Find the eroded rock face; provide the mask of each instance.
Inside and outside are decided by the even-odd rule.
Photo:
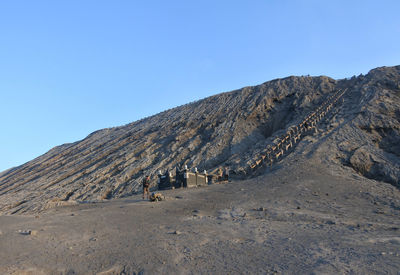
[[[351,167],[358,173],[369,178],[390,183],[400,188],[400,175],[400,66],[396,67],[385,67],[374,69],[365,76],[361,76],[356,79],[350,80],[354,82],[346,96],[342,105],[330,122],[334,126],[330,137],[325,143],[330,143],[329,149],[320,150],[330,155],[331,160]]]
[[[354,169],[362,174],[366,174],[370,173],[372,166],[373,168],[374,162],[373,157],[368,151],[366,146],[365,146],[358,148],[351,157],[350,159],[350,163]]]
[[[352,157],[353,160],[352,165],[356,168],[361,166],[354,163],[354,159],[358,156],[359,162],[370,163],[369,169],[358,171],[367,177],[391,183],[399,187],[400,177],[400,88],[399,68],[395,68],[377,69],[370,72],[362,83],[361,91],[367,96],[367,101],[354,121],[355,125],[361,130],[364,137],[361,144],[365,144],[355,152],[356,157]]]
[[[366,177],[378,180],[383,181],[397,185],[400,178],[400,175],[398,167],[396,167],[396,160],[391,160],[379,151],[378,152],[368,151],[368,146],[363,146],[356,150],[350,159],[350,163],[353,168],[358,172]],[[391,162],[394,161],[394,163]]]
[[[337,81],[327,77],[291,77],[275,80],[256,86],[224,93],[166,111],[124,126],[101,130],[93,133],[81,141],[56,147],[45,154],[21,166],[0,173],[0,213],[30,213],[40,211],[53,205],[63,205],[65,201],[72,203],[128,196],[138,191],[144,174],[151,173],[154,185],[157,171],[184,165],[210,171],[220,166],[229,165],[233,174],[239,174],[244,177],[252,176],[245,172],[249,161],[291,125],[297,124],[311,111],[320,105],[324,99],[338,89],[346,88],[350,90],[344,101],[342,109],[329,121],[329,130],[335,133],[333,153],[337,155],[336,161],[353,166],[356,171],[366,176],[396,184],[398,180],[399,142],[399,67],[373,69],[367,76]]]

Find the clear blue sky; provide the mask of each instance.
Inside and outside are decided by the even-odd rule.
[[[176,106],[214,94],[264,82],[276,78],[291,75],[326,75],[336,78],[342,78],[363,73],[374,67],[400,64],[400,1],[367,1],[276,0],[228,1],[210,0],[188,1],[117,1],[85,0],[43,1],[2,0],[0,4],[0,171],[22,164],[46,152],[54,146],[79,140],[98,129],[122,125]]]

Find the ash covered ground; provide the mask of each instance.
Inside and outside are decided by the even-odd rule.
[[[173,109],[128,125],[99,131],[76,143],[59,146],[26,164],[0,173],[0,267],[0,272],[7,274],[165,274],[240,273],[256,274],[293,273],[363,274],[370,273],[398,274],[400,267],[400,192],[400,66],[376,68],[366,75],[338,81],[327,77],[289,77],[219,95]],[[228,164],[232,170],[230,183],[198,188],[163,191],[166,201],[154,203],[143,201],[137,193],[143,174],[159,170],[186,164],[209,170]],[[298,123],[338,89],[347,89],[342,99],[317,126],[317,130],[301,139],[299,143],[271,166],[261,165],[247,173],[249,163],[289,127]]]

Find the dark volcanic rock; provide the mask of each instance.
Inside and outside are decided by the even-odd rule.
[[[124,126],[97,131],[80,141],[55,147],[47,153],[21,166],[0,173],[0,213],[32,213],[56,206],[128,196],[138,191],[144,174],[150,173],[155,184],[157,170],[173,169],[184,164],[204,170],[211,171],[222,165],[229,165],[233,175],[250,176],[246,170],[250,161],[288,127],[298,123],[311,111],[322,104],[326,97],[339,89],[348,89],[341,106],[325,122],[314,137],[304,142],[327,141],[326,134],[330,138],[326,150],[321,147],[320,151],[328,155],[330,161],[350,166],[365,176],[395,184],[399,182],[400,91],[399,87],[400,67],[373,69],[367,76],[337,81],[327,77],[291,77],[275,80],[256,86],[221,94],[169,110]],[[317,153],[318,146],[308,149]]]

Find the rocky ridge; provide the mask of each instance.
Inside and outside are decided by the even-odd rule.
[[[213,96],[202,100],[178,107],[124,126],[97,131],[80,141],[55,147],[47,153],[21,166],[0,173],[0,212],[7,214],[35,213],[51,207],[128,196],[138,191],[143,174],[149,173],[154,176],[157,170],[169,169],[186,164],[190,167],[196,166],[201,170],[212,170],[219,166],[229,165],[233,173],[241,177],[248,177],[272,168],[264,165],[248,174],[249,164],[291,126],[299,123],[330,96],[342,88],[347,90],[342,102],[323,120],[319,122],[318,131],[304,138],[290,156],[295,159],[298,154],[319,156],[321,161],[336,165],[350,167],[364,176],[393,184],[398,187],[400,176],[400,66],[376,68],[366,75],[337,81],[327,77],[291,77],[270,81],[263,84]]]

